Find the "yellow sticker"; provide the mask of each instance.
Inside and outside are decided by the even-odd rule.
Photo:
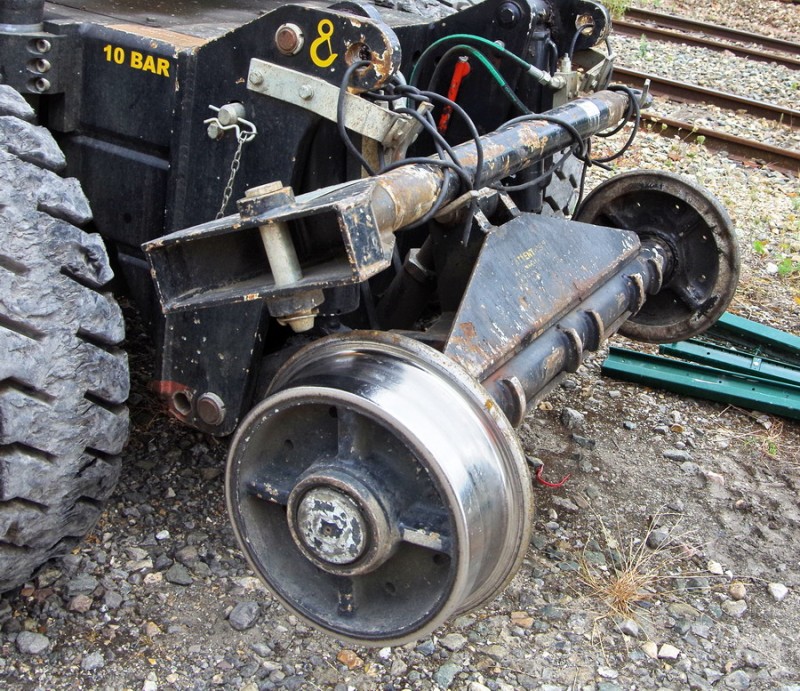
[[[339,53],[334,53],[331,40],[334,32],[334,26],[331,20],[327,19],[321,19],[317,26],[318,36],[312,43],[310,47],[310,56],[315,65],[322,68],[328,68],[336,59]],[[328,57],[323,59],[319,55],[318,51],[323,44],[327,44]]]
[[[103,49],[107,61],[142,71],[165,77],[169,77],[170,62],[168,59],[154,56],[134,50],[127,51],[123,47],[106,44]]]

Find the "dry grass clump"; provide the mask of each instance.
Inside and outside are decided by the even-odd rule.
[[[642,538],[630,537],[624,541],[609,530],[602,519],[598,517],[603,544],[602,548],[607,558],[608,565],[599,565],[587,559],[585,549],[580,561],[579,579],[588,590],[588,597],[602,605],[602,609],[595,622],[608,618],[631,619],[638,621],[645,618],[649,603],[659,599],[670,598],[675,595],[674,583],[676,578],[685,578],[698,574],[693,569],[691,574],[682,569],[682,564],[686,564],[697,552],[690,544],[688,534],[678,530],[680,515],[660,513],[650,519],[648,530]],[[669,516],[672,520],[672,528],[658,527]]]
[[[755,457],[768,462],[775,461],[784,461],[795,464],[800,463],[800,428],[790,423],[786,426],[782,419],[761,413],[755,413],[733,406],[729,406],[719,414],[720,418],[730,410],[738,412],[747,424],[740,425],[736,431],[727,427],[720,430],[720,436],[731,441],[736,441],[742,444],[744,448],[756,451]]]

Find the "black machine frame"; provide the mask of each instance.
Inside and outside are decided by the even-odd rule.
[[[594,0],[486,0],[435,19],[350,0],[335,3],[178,0],[162,15],[146,0],[12,0],[0,6],[0,77],[15,98],[11,132],[34,132],[29,105],[66,154],[66,174],[77,178],[92,204],[94,229],[111,248],[122,283],[152,327],[157,356],[153,386],[174,417],[202,432],[232,437],[225,479],[229,514],[246,558],[279,600],[302,618],[336,636],[371,645],[406,643],[496,596],[519,568],[530,538],[532,497],[525,454],[514,431],[537,400],[616,331],[644,342],[664,342],[698,335],[718,319],[733,297],[739,272],[735,233],[724,209],[706,191],[674,175],[643,170],[612,177],[583,199],[583,177],[590,165],[605,165],[629,147],[648,93],[612,85],[609,13]],[[632,134],[616,154],[592,158],[591,139],[615,134],[630,122]],[[29,189],[12,189],[18,200],[35,217],[38,211]],[[77,438],[76,462],[81,463],[91,439]],[[20,573],[37,568],[49,553],[30,557]],[[70,393],[104,402],[76,385]],[[38,541],[58,540],[57,531],[44,531]],[[103,489],[110,493],[115,477],[110,470]]]

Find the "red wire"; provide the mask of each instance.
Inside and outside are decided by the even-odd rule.
[[[448,99],[455,102],[463,79],[470,73],[471,69],[468,61],[464,60],[458,60],[455,65],[453,74],[447,95]],[[452,107],[446,105],[443,109],[438,125],[438,130],[441,134],[445,134],[448,128],[451,115],[452,115]]]
[[[553,483],[544,480],[541,476],[544,468],[543,464],[538,467],[536,471],[535,476],[538,482],[547,487],[552,488],[559,488],[563,486],[571,478],[571,474],[566,474],[559,482]]]

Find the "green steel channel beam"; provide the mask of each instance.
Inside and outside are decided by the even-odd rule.
[[[738,373],[754,378],[774,381],[795,386],[800,386],[800,368],[794,368],[787,365],[760,357],[733,351],[714,345],[695,340],[690,340],[659,346],[659,353],[706,365],[734,373]]]
[[[602,366],[602,373],[611,377],[662,388],[678,393],[730,404],[800,420],[800,387],[786,386],[729,373],[709,367],[613,347]]]
[[[794,367],[800,367],[800,337],[726,312],[704,335],[713,338],[723,339],[757,353],[786,363]]]

